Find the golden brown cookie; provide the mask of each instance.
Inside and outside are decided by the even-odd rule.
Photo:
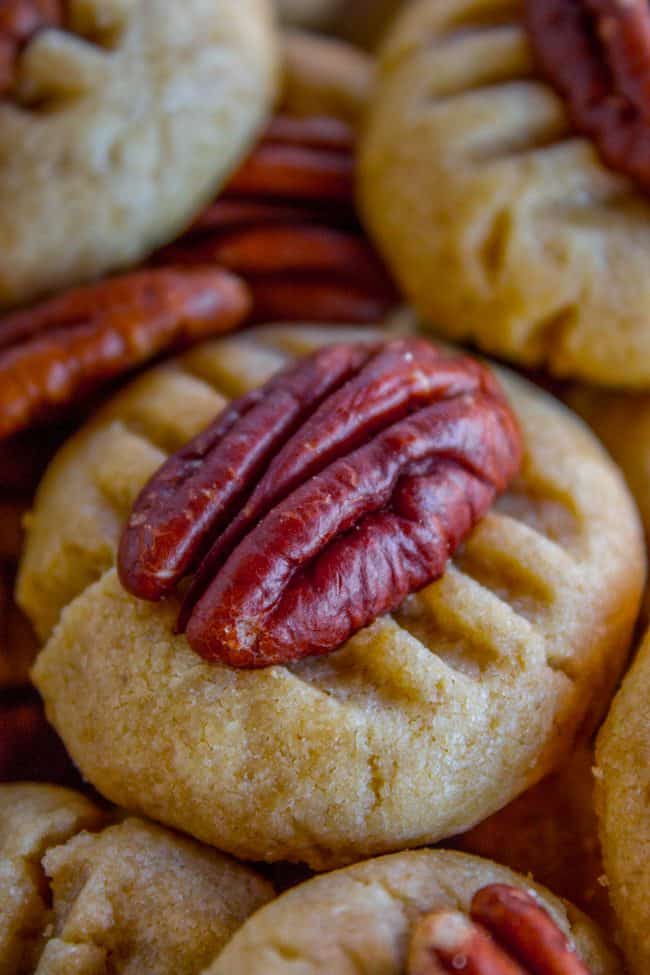
[[[540,905],[551,914],[593,975],[623,975],[619,959],[593,924],[575,908],[509,870],[487,860],[447,851],[406,852],[373,860],[311,880],[291,890],[257,913],[241,928],[205,975],[284,975],[294,969],[316,975],[404,975],[416,975],[415,968],[407,968],[407,948],[418,919],[432,911],[449,910],[468,911],[475,893],[487,885],[504,884],[533,893]],[[459,963],[448,971],[463,971]]]
[[[176,600],[152,606],[126,595],[111,568],[120,531],[138,491],[166,456],[208,423],[229,398],[258,385],[292,358],[327,342],[378,337],[381,333],[360,329],[270,327],[204,345],[142,376],[64,447],[45,477],[33,514],[19,585],[20,600],[48,644],[33,671],[51,719],[84,775],[111,800],[247,858],[303,860],[321,869],[369,854],[437,840],[470,828],[540,779],[562,760],[581,724],[603,713],[624,660],[643,582],[643,552],[639,522],[621,478],[591,434],[564,407],[525,382],[504,373],[503,380],[523,429],[526,453],[521,476],[476,531],[440,581],[407,599],[397,614],[380,619],[330,656],[255,672],[239,672],[198,659],[182,636],[173,636]]]
[[[650,639],[646,636],[599,735],[596,754],[597,766],[596,798],[609,895],[617,918],[621,940],[633,975],[646,975],[650,965],[650,718],[648,710],[648,696],[650,692]]]
[[[282,81],[282,104],[285,111],[299,116],[320,115],[330,115],[358,124],[367,107],[373,88],[375,76],[375,64],[373,59],[359,48],[344,41],[298,30],[285,30],[282,35],[283,72]]]
[[[135,263],[179,233],[222,184],[245,152],[266,115],[274,91],[275,47],[268,0],[148,0],[138,3],[128,0],[69,0],[64,21],[58,27],[39,31],[27,42],[18,59],[15,82],[0,103],[0,307],[13,305]]]
[[[604,881],[604,870],[598,835],[594,798],[593,749],[589,742],[580,742],[567,761],[559,770],[479,825],[456,840],[453,845],[464,852],[498,860],[508,867],[532,878],[573,903],[606,928],[611,929],[611,909]]]
[[[360,151],[360,203],[366,221],[406,294],[430,325],[455,340],[468,340],[493,353],[528,366],[546,365],[553,373],[609,385],[641,388],[650,382],[650,284],[647,273],[650,250],[650,203],[628,180],[603,167],[591,142],[573,133],[562,100],[538,75],[518,0],[421,0],[409,5],[391,31],[380,59],[379,79]]]
[[[56,787],[20,784],[0,787],[0,972],[4,975],[105,975],[109,970],[116,975],[199,975],[248,916],[272,897],[271,887],[249,869],[212,850],[134,817],[120,820],[92,804],[79,794]]]

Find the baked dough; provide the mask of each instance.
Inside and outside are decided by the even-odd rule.
[[[246,151],[265,118],[272,99],[276,64],[269,0],[69,0],[70,31],[48,30],[38,33],[20,57],[17,98],[0,102],[0,307],[13,305],[133,264],[177,235],[218,189]]]
[[[453,339],[473,341],[485,350],[528,366],[544,365],[557,375],[581,378],[600,384],[633,387],[647,386],[650,380],[650,201],[625,179],[602,166],[591,142],[572,133],[562,101],[536,73],[519,0],[423,0],[409,5],[388,36],[380,61],[379,78],[360,148],[359,190],[362,215],[406,294],[431,326]]]
[[[593,975],[623,975],[620,962],[595,926],[576,909],[514,873],[490,861],[448,851],[406,852],[373,860],[310,881],[286,893],[257,914],[242,927],[205,975],[283,975],[292,970],[318,975],[404,975],[409,933],[421,915],[436,909],[468,910],[474,892],[491,883],[504,883],[533,891],[573,943]]]
[[[282,35],[283,71],[282,82],[282,108],[286,113],[300,116],[317,115],[332,115],[358,125],[366,109],[372,93],[375,77],[375,62],[369,55],[355,46],[340,40],[297,30],[285,30]]]
[[[626,677],[598,739],[596,799],[600,822],[600,831],[610,898],[617,917],[622,945],[626,953],[632,975],[646,975],[650,968],[650,714],[648,710],[648,697],[650,693],[650,635],[646,635],[635,662]]]
[[[272,897],[271,887],[251,870],[216,852],[135,817],[117,821],[79,794],[57,787],[22,784],[0,786],[0,975],[198,975],[209,964],[241,923]]]
[[[326,342],[378,337],[366,329],[275,326],[207,343],[141,376],[62,449],[44,479],[31,517],[18,597],[44,639],[52,635],[32,672],[50,717],[83,774],[109,799],[247,859],[302,860],[319,869],[463,832],[548,774],[568,751],[581,724],[596,721],[606,707],[625,657],[644,579],[642,535],[636,513],[619,474],[591,434],[564,407],[524,381],[504,373],[504,382],[523,426],[527,452],[521,477],[479,526],[443,579],[407,600],[396,615],[380,619],[330,656],[252,673],[203,662],[172,629],[178,605],[142,603],[124,593],[111,566],[121,528],[140,487],[165,458],[212,419],[227,398],[261,383],[291,358]]]

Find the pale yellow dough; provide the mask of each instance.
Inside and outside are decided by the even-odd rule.
[[[39,33],[20,56],[18,98],[0,103],[0,308],[28,301],[40,295],[129,266],[178,234],[221,185],[246,151],[266,117],[273,95],[277,59],[268,0],[69,0],[70,31],[50,30]]]
[[[210,963],[245,919],[273,896],[270,886],[251,870],[216,852],[147,822],[133,818],[123,819],[100,809],[77,793],[50,786],[20,784],[0,786],[0,975],[197,975]]]
[[[48,643],[32,673],[54,724],[84,775],[108,798],[244,858],[304,860],[319,870],[377,853],[438,840],[473,826],[547,774],[569,750],[578,729],[603,714],[624,661],[644,579],[643,533],[621,477],[589,431],[562,406],[519,378],[502,376],[525,433],[526,453],[522,475],[472,536],[442,580],[408,599],[394,616],[380,619],[330,656],[255,672],[239,672],[200,660],[172,630],[178,606],[142,603],[124,593],[112,568],[118,535],[140,487],[166,456],[215,417],[226,399],[258,384],[296,355],[327,342],[378,337],[366,328],[270,327],[205,344],[178,360],[149,371],[113,401],[60,452],[43,481],[33,514],[19,582],[19,599]]]
[[[239,931],[205,975],[367,975],[404,975],[409,934],[420,916],[438,908],[468,911],[474,892],[491,883],[504,883],[532,891],[568,936],[593,975],[624,975],[620,961],[595,926],[572,906],[503,867],[489,861],[447,851],[406,852],[373,860],[312,880],[288,892],[252,917]]]
[[[431,326],[453,339],[473,341],[486,350],[528,366],[545,364],[556,375],[580,378],[600,384],[640,387],[650,383],[650,201],[625,179],[603,167],[591,143],[572,134],[562,101],[537,75],[518,0],[421,0],[409,5],[388,36],[380,60],[379,78],[360,148],[359,197],[366,223],[409,299]]]
[[[602,844],[611,900],[618,922],[622,944],[626,952],[632,975],[646,975],[650,969],[650,713],[648,707],[650,692],[650,635],[646,635],[635,662],[626,677],[599,736],[596,756],[598,765],[596,794]]]

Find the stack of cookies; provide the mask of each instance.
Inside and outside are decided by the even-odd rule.
[[[416,0],[345,11],[346,4],[257,0],[6,0],[0,7],[0,784],[0,975],[646,975],[650,968],[650,726],[644,704],[650,669],[645,592],[650,503],[650,298],[644,272],[650,243],[650,9],[642,0]]]

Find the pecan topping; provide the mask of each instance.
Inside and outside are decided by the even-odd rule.
[[[490,370],[468,358],[447,356],[423,339],[401,339],[378,345],[342,345],[327,347],[274,377],[267,385],[232,404],[207,430],[165,463],[140,494],[121,540],[118,563],[123,586],[138,597],[156,601],[172,592],[184,577],[195,572],[178,621],[193,648],[202,656],[238,667],[261,667],[329,652],[377,617],[396,608],[407,595],[443,574],[448,559],[518,470],[522,446],[517,424]]]
[[[242,322],[249,310],[249,298],[245,285],[227,272],[216,268],[174,269],[170,268],[137,272],[71,291],[26,310],[10,314],[0,319],[0,438],[5,438],[27,427],[53,408],[65,405],[165,350],[234,328]]]
[[[61,26],[64,20],[63,0],[4,0],[0,5],[0,98],[6,97],[14,88],[17,60],[22,49],[39,31],[45,28]]]
[[[557,924],[531,893],[507,885],[495,884],[486,887],[476,893],[471,904],[471,919],[456,911],[437,911],[423,917],[415,928],[409,949],[408,975],[443,975],[465,971],[469,975],[590,975],[589,971]]]
[[[156,260],[177,265],[218,264],[242,275],[250,286],[254,301],[253,319],[309,320],[358,322],[377,321],[397,302],[397,293],[385,267],[361,230],[354,208],[353,179],[353,135],[346,123],[330,118],[296,118],[279,115],[271,123],[263,139],[214,204],[205,211],[183,239],[160,252]]]
[[[650,191],[650,7],[647,0],[526,0],[526,16],[532,43],[541,67],[551,82],[565,98],[571,119],[577,130],[592,138],[607,166],[631,177],[643,188]]]

